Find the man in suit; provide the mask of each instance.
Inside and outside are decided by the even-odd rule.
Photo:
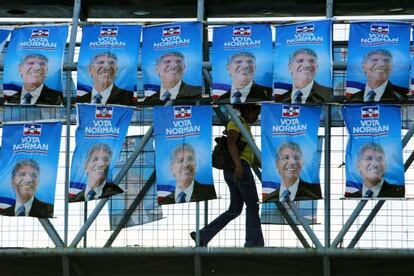
[[[19,63],[18,70],[23,82],[22,91],[18,92],[11,96],[5,96],[6,103],[30,105],[34,104],[55,105],[61,105],[63,100],[63,96],[61,91],[54,90],[48,87],[44,83],[48,70],[48,58],[41,54],[29,54],[22,58]]]
[[[275,95],[275,102],[296,103],[300,104],[305,103],[324,103],[329,101],[331,97],[331,89],[321,85],[314,80],[316,74],[318,69],[318,56],[314,50],[307,48],[302,48],[293,52],[290,56],[288,66],[290,72],[292,76],[292,88],[282,95]]]
[[[3,210],[1,214],[9,216],[29,216],[43,218],[48,218],[53,216],[53,205],[42,201],[35,197],[36,192],[39,184],[39,177],[40,169],[38,163],[32,159],[26,159],[16,163],[12,171],[12,177],[11,182],[16,198],[15,204]]]
[[[68,200],[71,202],[86,201],[107,197],[124,192],[121,188],[113,183],[107,181],[107,177],[109,166],[111,162],[112,158],[112,151],[108,145],[103,143],[95,144],[89,149],[87,159],[85,163],[85,169],[87,176],[87,184],[84,190],[83,190]]]
[[[407,99],[408,88],[405,88],[395,85],[388,80],[393,67],[393,58],[390,51],[383,49],[377,49],[365,54],[362,64],[362,69],[367,78],[367,82],[364,90],[361,90],[353,94],[347,95],[347,102],[394,102],[398,103],[402,101],[406,101]]]
[[[188,144],[180,144],[173,150],[170,160],[170,169],[176,181],[176,186],[175,191],[163,198],[158,198],[158,203],[163,204],[182,203],[189,202],[202,201],[217,198],[214,185],[207,185],[199,183],[195,180],[196,164],[196,157],[195,152],[192,146]]]
[[[89,73],[93,81],[93,85],[92,92],[78,97],[76,102],[83,103],[108,104],[117,104],[130,106],[134,105],[133,93],[129,91],[120,88],[115,85],[114,82],[118,69],[117,62],[118,60],[116,55],[110,52],[103,52],[94,56],[90,61],[88,68]]]
[[[183,54],[179,52],[173,51],[162,54],[156,59],[156,67],[155,69],[160,78],[161,85],[160,87],[160,91],[146,97],[144,103],[147,104],[155,104],[164,103],[169,100],[188,99],[201,97],[201,87],[187,84],[182,79],[185,69],[185,58]]]
[[[279,147],[276,153],[276,167],[281,178],[281,183],[280,187],[268,195],[263,202],[278,201],[286,202],[289,201],[321,199],[321,190],[319,184],[308,183],[299,178],[303,164],[303,155],[300,146],[294,142],[286,142]]]
[[[391,184],[384,179],[384,175],[386,167],[385,154],[381,145],[374,143],[367,143],[360,148],[358,158],[357,167],[363,179],[362,187],[358,191],[351,193],[346,193],[345,197],[363,197],[370,198],[393,197],[404,197],[405,191],[405,187],[401,185]]]
[[[232,85],[230,90],[218,97],[215,101],[218,103],[225,103],[238,104],[248,102],[266,101],[271,99],[272,90],[271,87],[266,87],[258,84],[253,81],[256,71],[256,58],[254,54],[250,52],[238,52],[229,57],[227,63],[227,70],[230,75],[232,81]]]

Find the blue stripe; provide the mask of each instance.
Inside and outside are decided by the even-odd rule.
[[[0,203],[8,204],[9,205],[13,205],[15,203],[15,199],[6,197],[0,197]]]
[[[265,188],[271,188],[276,189],[280,187],[280,183],[273,182],[269,181],[263,181],[262,183],[262,187]]]
[[[78,189],[82,190],[86,188],[86,184],[77,182],[72,182],[71,180],[70,184],[70,188]]]
[[[213,89],[223,90],[225,91],[229,91],[231,89],[231,85],[220,83],[213,83],[212,86]]]
[[[349,187],[357,188],[358,190],[362,190],[362,183],[358,183],[351,181],[346,181],[346,186]]]
[[[274,84],[274,88],[277,89],[281,89],[290,90],[292,87],[292,85],[288,83],[276,82]]]
[[[160,92],[160,85],[152,84],[144,84],[144,91],[149,90],[153,91]]]
[[[174,192],[175,191],[175,187],[170,185],[163,185],[157,184],[157,190],[160,191]]]
[[[365,84],[360,82],[352,81],[347,81],[346,84],[347,87],[350,87],[355,88],[360,90],[364,90],[365,88]]]
[[[77,90],[85,91],[91,93],[92,91],[92,87],[88,85],[80,84],[78,84]]]

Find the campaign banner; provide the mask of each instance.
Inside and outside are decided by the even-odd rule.
[[[275,204],[273,203],[266,203],[262,204],[260,222],[261,220],[261,224],[266,224],[287,225],[288,223],[284,218],[282,214]],[[318,200],[305,200],[303,201],[294,202],[302,217],[310,224],[317,224],[317,214]],[[293,220],[295,224],[300,224],[300,222],[286,202],[281,202],[287,212]]]
[[[132,115],[133,109],[128,107],[85,104],[77,104],[77,118],[78,126],[76,132],[76,146],[73,154],[70,179],[69,196],[69,202],[86,201],[95,199],[108,197],[123,192],[121,188],[113,183],[113,169],[120,154]]]
[[[404,197],[405,193],[404,164],[403,164],[401,134],[401,108],[396,105],[386,105],[371,104],[367,105],[359,105],[343,106],[342,110],[345,123],[350,137],[348,141],[346,152],[346,188],[345,197],[356,198],[366,197],[371,198],[394,197]]]
[[[136,104],[137,82],[138,55],[140,46],[141,26],[135,25],[86,25],[82,27],[82,38],[77,69],[77,103],[84,103],[109,104],[118,104],[131,106]]]
[[[8,123],[3,125],[2,142],[0,154],[0,164],[2,164],[0,171],[0,214],[8,216],[27,216],[43,218],[49,218],[53,217],[54,204],[61,135],[62,123],[55,121],[34,121],[30,122]]]
[[[277,102],[292,103],[322,103],[330,101],[332,94],[332,20],[322,20],[318,21],[311,21],[280,26],[276,26],[276,39],[274,61],[274,70],[273,97]]]
[[[154,107],[154,128],[156,156],[156,179],[158,202],[160,204],[168,204],[201,201],[217,198],[212,177],[211,142],[212,132],[212,106],[169,106],[167,107]]]
[[[222,27],[215,27],[213,30],[213,40],[211,60],[212,64],[212,99],[219,103],[237,103],[266,101],[271,100],[272,88],[272,78],[273,64],[271,59],[268,57],[272,55],[272,37],[270,25],[266,24],[256,24],[252,25],[234,25]]]
[[[348,56],[346,86],[346,92],[347,100],[353,102],[367,102],[371,101],[380,102],[398,102],[407,100],[410,66],[409,52],[410,40],[410,23],[400,22],[377,22],[355,22],[350,24],[350,33],[348,47]]]
[[[152,137],[146,144],[143,149],[127,172],[125,176],[119,185],[125,192],[122,194],[112,196],[109,203],[110,225],[111,231],[116,228],[124,214],[130,206],[155,171],[155,154]],[[157,195],[155,181],[154,181],[136,209],[132,214],[127,223],[126,227],[145,224],[151,222],[162,219],[163,215],[161,207],[157,204]],[[131,136],[126,138],[119,158],[114,169],[115,176],[120,171],[134,150],[140,143],[142,136]]]
[[[143,27],[142,65],[142,69],[145,99],[144,103],[149,104],[159,104],[165,101],[170,100],[195,98],[201,96],[202,76],[202,24],[199,22],[186,22]]]
[[[61,77],[62,79],[63,56],[67,37],[68,29],[68,25],[44,25],[42,26],[36,26],[22,27],[12,31],[10,42],[7,51],[4,62],[4,80],[3,84],[5,101],[9,104],[28,104],[51,105],[61,105],[63,99]]]
[[[322,108],[318,106],[310,106],[275,104],[263,104],[261,116],[262,142],[262,180],[263,202],[282,201],[292,201],[320,199],[321,195],[319,172],[321,155],[318,151],[318,132],[319,124]]]

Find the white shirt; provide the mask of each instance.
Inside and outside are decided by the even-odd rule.
[[[244,103],[246,101],[247,97],[250,92],[253,83],[252,80],[249,84],[244,87],[240,89],[236,89],[233,85],[231,88],[230,98],[230,102],[232,102],[234,94],[238,91],[242,94],[240,98],[241,102]]]
[[[16,200],[14,212],[15,216],[17,216],[19,208],[23,205],[25,208],[25,216],[28,216],[32,206],[34,199],[34,197],[33,196],[30,200],[23,204],[22,204]]]
[[[189,186],[186,189],[182,190],[177,186],[176,185],[175,194],[175,202],[178,202],[178,199],[180,192],[184,192],[186,194],[185,201],[188,202],[191,200],[192,192],[193,194],[194,184],[194,179]]]
[[[106,104],[107,101],[109,97],[113,87],[113,84],[101,92],[96,91],[94,87],[92,91],[91,103],[94,103],[94,96],[98,94],[98,93],[102,96],[101,103],[102,104]]]
[[[282,201],[283,199],[282,195],[285,190],[289,190],[290,194],[290,198],[289,196],[290,201],[292,201],[294,200],[298,189],[299,183],[299,178],[288,188],[286,188],[283,184],[283,183],[281,184],[279,192],[279,200]]]
[[[43,83],[42,85],[36,88],[35,90],[31,91],[30,92],[25,90],[24,87],[22,89],[20,101],[20,104],[25,104],[25,95],[27,94],[31,94],[32,96],[30,104],[35,104],[37,100],[40,96],[41,92],[43,88]]]
[[[102,184],[98,185],[96,188],[92,189],[88,186],[86,188],[84,194],[85,201],[89,200],[88,199],[88,195],[89,191],[94,190],[96,194],[95,195],[93,199],[97,199],[98,198],[102,195],[103,189],[106,183],[106,179]]]
[[[387,85],[388,81],[386,81],[378,87],[374,89],[370,88],[367,83],[364,93],[364,101],[365,103],[368,99],[368,91],[369,93],[372,89],[376,94],[374,100],[375,102],[379,102],[381,98],[384,93],[386,85]]]
[[[296,92],[300,90],[303,94],[301,98],[302,102],[302,103],[306,103],[306,101],[311,92],[314,82],[315,81],[311,81],[311,82],[307,84],[304,88],[300,89],[296,88],[297,87],[292,87],[291,99],[291,103],[294,103],[294,101],[296,97]]]
[[[379,183],[371,188],[369,188],[364,185],[363,184],[362,193],[362,197],[365,197],[366,191],[370,189],[373,193],[372,198],[377,198],[382,187],[384,182],[383,178]]]
[[[175,100],[179,92],[179,91],[182,81],[179,81],[175,86],[168,90],[167,90],[163,87],[161,87],[160,92],[160,100],[164,99],[163,98],[164,93],[167,91],[171,94],[170,100]]]

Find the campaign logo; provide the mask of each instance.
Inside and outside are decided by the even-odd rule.
[[[372,33],[379,34],[389,34],[389,25],[379,24],[371,24],[370,28],[370,32]]]
[[[181,33],[181,27],[179,26],[171,26],[167,27],[163,27],[162,29],[162,33],[163,37],[176,36],[180,35]]]
[[[379,106],[368,106],[366,107],[361,107],[361,118],[364,119],[375,119],[379,118],[380,113],[379,110]]]
[[[174,109],[174,115],[175,119],[186,119],[191,118],[192,112],[191,106],[175,106]]]
[[[282,117],[290,117],[290,118],[294,117],[298,117],[300,113],[300,106],[290,105],[283,105],[282,110]]]
[[[50,36],[49,35],[50,30],[48,29],[33,29],[31,35],[32,38],[46,37]]]
[[[100,36],[107,37],[113,37],[118,35],[118,27],[101,27],[100,32]]]
[[[249,26],[243,26],[239,27],[233,27],[233,36],[251,36],[251,27]]]
[[[25,124],[23,130],[24,137],[25,136],[40,136],[41,134],[42,125],[40,124]]]
[[[113,113],[113,109],[112,107],[102,106],[97,106],[96,109],[95,118],[98,119],[108,119],[112,118]]]
[[[296,29],[296,33],[310,33],[314,32],[314,24],[307,24],[309,25],[305,25],[297,26]]]

